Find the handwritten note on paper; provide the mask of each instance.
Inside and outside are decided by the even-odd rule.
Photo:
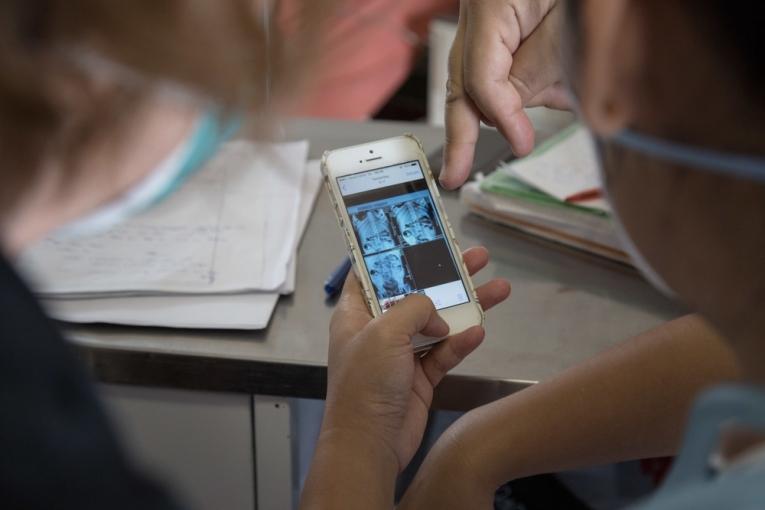
[[[70,296],[45,299],[43,303],[49,313],[59,320],[76,323],[99,323],[186,328],[247,329],[260,329],[267,326],[278,299],[277,292],[247,292],[234,294],[205,294],[141,295],[133,296],[113,295],[76,299]],[[278,294],[288,294],[294,291],[296,276],[296,260],[299,238],[306,228],[321,184],[321,174],[318,161],[309,161],[303,178],[298,217],[297,236],[294,240],[286,280],[278,290]]]
[[[66,294],[195,293],[240,292],[250,290],[276,290],[284,283],[295,237],[301,184],[305,170],[308,146],[307,142],[261,145],[243,141],[234,141],[226,145],[211,162],[165,202],[120,226],[99,235],[75,240],[50,237],[24,255],[21,267],[31,276],[41,294]]]
[[[527,157],[512,162],[502,167],[504,171],[534,187],[562,201],[568,197],[584,191],[591,190],[599,187],[598,168],[597,158],[591,136],[585,128],[580,126],[574,126],[560,134],[561,138],[551,139],[549,145],[545,144]]]

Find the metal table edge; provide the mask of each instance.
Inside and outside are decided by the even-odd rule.
[[[150,352],[124,349],[96,347],[76,344],[77,349],[95,379],[101,383],[146,386],[198,391],[237,393],[297,398],[324,399],[326,394],[327,366],[319,365],[238,359]],[[537,383],[533,381],[449,374],[440,383],[434,395],[433,409],[466,411],[509,395]]]

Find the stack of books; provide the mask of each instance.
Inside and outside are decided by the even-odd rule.
[[[540,146],[529,156],[502,165],[488,176],[478,175],[476,180],[465,185],[461,192],[461,198],[472,212],[490,220],[548,240],[631,265],[629,257],[623,250],[617,235],[609,205],[600,195],[597,159],[592,139],[586,129],[579,125],[572,125]]]

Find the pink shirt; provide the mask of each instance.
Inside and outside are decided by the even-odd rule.
[[[458,0],[343,0],[338,3],[337,13],[331,29],[322,42],[321,61],[310,79],[302,98],[295,107],[294,114],[303,116],[364,119],[369,117],[381,108],[407,77],[415,57],[427,35],[429,21],[437,15],[457,12]]]

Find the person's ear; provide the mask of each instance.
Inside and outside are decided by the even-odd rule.
[[[581,13],[583,53],[580,63],[580,108],[590,128],[599,136],[609,136],[627,126],[634,117],[637,99],[635,92],[638,84],[643,44],[639,18],[640,10],[635,0],[582,0]]]

